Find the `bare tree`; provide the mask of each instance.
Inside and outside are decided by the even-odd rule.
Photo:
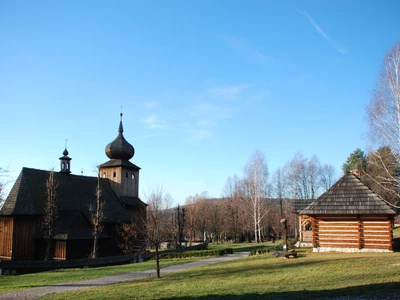
[[[250,160],[244,169],[245,177],[244,181],[245,183],[245,193],[250,205],[252,213],[255,238],[256,243],[261,242],[261,224],[262,220],[267,213],[266,209],[266,205],[267,201],[265,201],[267,196],[268,176],[268,169],[266,161],[265,156],[262,152],[256,150],[253,154]]]
[[[184,240],[184,230],[186,219],[186,209],[181,207],[182,206],[178,205],[174,213],[174,230],[175,244],[175,248],[179,249],[182,245],[182,241]]]
[[[320,162],[317,156],[314,155],[310,160],[306,158],[300,153],[296,153],[293,159],[285,166],[286,174],[290,191],[291,197],[295,199],[314,199],[318,197],[320,192]]]
[[[121,225],[120,232],[120,236],[122,240],[119,244],[119,246],[125,254],[131,253],[142,254],[146,251],[146,238],[144,234],[145,230],[136,222],[132,220],[131,222],[127,223]]]
[[[320,182],[319,184],[324,191],[328,190],[336,181],[336,171],[334,166],[330,164],[324,164],[320,169],[320,176],[319,180]]]
[[[386,146],[378,149],[374,152],[368,153],[368,163],[366,168],[364,171],[365,182],[369,188],[379,195],[385,200],[393,204],[399,201],[399,187],[390,180],[388,180],[388,173],[392,177],[397,177],[400,171],[400,166],[396,160],[396,156],[392,152],[390,148]]]
[[[245,224],[241,207],[241,202],[243,199],[243,190],[241,186],[242,182],[236,174],[232,178],[228,177],[224,187],[223,197],[223,202],[222,206],[223,210],[222,214],[225,220],[224,224],[225,230],[233,239],[236,243],[239,239],[239,236],[243,234]]]
[[[9,181],[4,178],[7,178],[8,176],[9,169],[1,168],[0,166],[0,210],[2,207],[6,199],[5,191],[7,183],[9,183]]]
[[[209,198],[207,192],[201,192],[203,193],[193,195],[186,198],[185,203],[187,223],[188,236],[190,245],[196,240],[198,236],[204,238],[204,233],[202,224],[204,223],[203,217],[200,210],[202,206],[198,204],[201,200]]]
[[[148,207],[146,215],[146,224],[145,235],[151,244],[155,247],[156,253],[156,261],[157,277],[160,278],[160,270],[159,249],[162,243],[168,241],[172,238],[173,226],[170,212],[169,210],[172,204],[172,199],[169,194],[165,194],[162,187],[157,186],[155,187],[151,187],[146,195]]]
[[[97,181],[97,185],[95,191],[95,203],[90,203],[89,208],[91,219],[92,226],[93,240],[92,258],[98,258],[98,240],[101,233],[103,229],[104,209],[104,201],[101,201],[102,190],[101,185],[100,176],[98,176]]]
[[[385,146],[389,147],[397,164],[400,165],[400,40],[397,43],[392,46],[384,58],[379,76],[367,107],[367,114],[369,125],[369,139],[374,149]],[[375,183],[380,184],[382,189],[392,189],[392,186],[400,186],[400,179],[398,173],[392,174],[389,168],[385,166],[384,159],[377,154],[376,159],[381,162],[385,173],[385,185],[381,185],[377,179]],[[399,197],[400,195],[397,191]]]
[[[44,232],[44,236],[46,243],[45,260],[51,260],[51,254],[53,238],[55,234],[56,230],[56,221],[58,217],[58,205],[57,190],[59,185],[58,181],[54,177],[54,171],[50,171],[47,179],[45,184],[46,186],[46,196],[44,205],[43,228]]]

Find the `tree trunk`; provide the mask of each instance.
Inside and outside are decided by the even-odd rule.
[[[162,277],[160,275],[160,270],[159,255],[159,244],[157,243],[155,244],[156,252],[156,264],[157,276],[158,278]]]
[[[97,258],[98,240],[98,235],[96,231],[94,234],[93,252],[93,256],[92,256],[93,258]]]
[[[254,228],[255,238],[255,242],[258,243],[257,228],[257,220],[256,207],[254,207],[253,215],[254,223]]]
[[[46,239],[46,244],[45,257],[45,261],[47,261],[51,260],[51,253],[52,243],[52,239]]]

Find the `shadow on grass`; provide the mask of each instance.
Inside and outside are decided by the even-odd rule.
[[[394,238],[393,241],[393,250],[396,252],[400,252],[400,238]]]
[[[374,284],[370,285],[350,287],[330,290],[311,291],[305,290],[301,291],[281,292],[275,292],[264,294],[260,294],[254,293],[238,295],[211,295],[199,297],[174,297],[173,299],[186,299],[201,300],[210,299],[223,300],[232,299],[236,300],[243,299],[313,299],[320,299],[331,298],[332,300],[336,297],[348,296],[348,299],[352,299],[351,297],[363,296],[363,299],[385,299],[400,300],[400,282],[392,282],[390,283]],[[163,298],[166,299],[171,299],[173,298]]]

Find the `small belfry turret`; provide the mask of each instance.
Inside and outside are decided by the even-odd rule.
[[[70,166],[71,168],[70,164],[71,158],[69,157],[68,156],[69,153],[66,147],[65,146],[65,150],[63,152],[63,156],[59,158],[60,162],[60,172],[63,173],[71,173]]]
[[[138,198],[139,188],[139,172],[140,168],[129,161],[135,155],[135,148],[124,138],[123,134],[122,113],[120,115],[120,122],[117,137],[105,147],[105,153],[110,160],[107,162],[99,166],[99,174],[101,177],[109,179],[111,186],[118,197],[129,197]]]

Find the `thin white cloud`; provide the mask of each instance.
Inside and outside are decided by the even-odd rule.
[[[202,102],[194,105],[193,105],[191,114],[190,115],[194,117],[198,117],[202,118],[206,117],[208,119],[222,119],[231,118],[233,109],[225,107],[221,107],[211,103],[207,102]]]
[[[337,51],[343,54],[346,54],[348,51],[348,49],[336,41],[332,39],[329,35],[325,33],[322,29],[309,14],[303,11],[296,8],[296,11],[301,14],[305,16],[310,22],[311,24],[321,36],[325,38]]]
[[[246,56],[254,60],[255,60],[264,65],[270,65],[272,61],[273,63],[273,58],[270,57],[262,53],[262,52],[255,48],[246,41],[236,37],[230,37],[222,36],[223,41],[230,47],[240,52]]]
[[[158,106],[158,102],[154,101],[146,101],[148,102],[144,102],[143,104],[146,108],[151,109],[153,109],[157,107]]]
[[[147,128],[152,129],[165,128],[169,127],[169,125],[167,121],[160,119],[156,114],[152,114],[149,116],[145,117],[141,119],[141,122],[144,123]]]
[[[187,136],[186,141],[200,141],[205,140],[211,137],[215,128],[218,127],[219,123],[222,119],[227,119],[232,117],[233,113],[233,109],[228,108],[219,106],[212,103],[203,101],[199,101],[191,106],[191,109],[188,116],[189,116],[186,132]]]
[[[252,86],[254,84],[242,84],[238,85],[223,87],[216,87],[210,88],[206,91],[213,96],[220,97],[224,99],[236,99],[241,92],[248,88]]]
[[[190,141],[199,141],[207,139],[211,136],[211,134],[210,130],[204,129],[193,129],[187,131],[189,135],[189,136],[187,140]]]

